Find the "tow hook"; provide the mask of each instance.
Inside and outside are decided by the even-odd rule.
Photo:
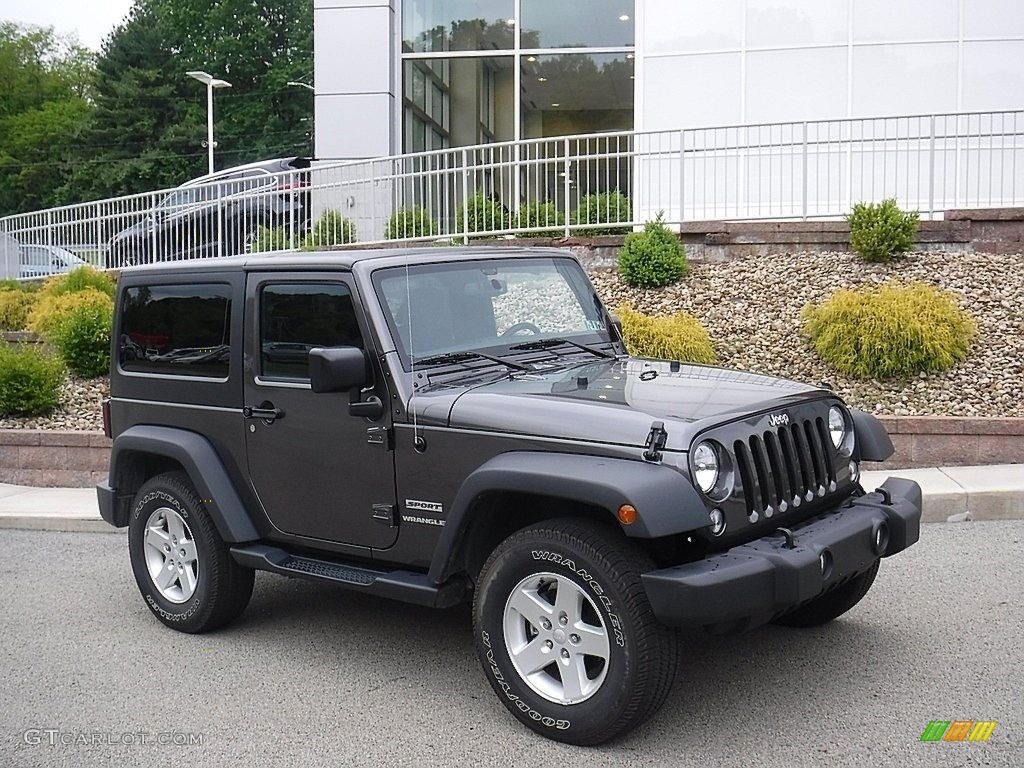
[[[787,528],[781,527],[776,530],[776,532],[785,538],[784,548],[795,549],[796,545],[795,538],[793,532]]]

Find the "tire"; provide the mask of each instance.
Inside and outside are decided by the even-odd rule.
[[[255,572],[238,564],[234,561],[187,475],[180,471],[156,476],[145,483],[135,497],[129,523],[129,554],[134,575],[143,599],[154,615],[168,627],[185,633],[200,633],[218,628],[232,621],[243,612],[251,596]]]
[[[674,682],[678,659],[678,632],[656,622],[639,575],[655,566],[648,556],[613,528],[586,520],[554,519],[518,531],[495,548],[481,571],[474,597],[473,612],[476,649],[485,673],[498,698],[519,721],[538,733],[554,740],[579,745],[595,745],[625,733],[653,714],[662,706]],[[574,615],[565,622],[559,621],[563,606]]]
[[[875,579],[879,566],[879,560],[875,560],[874,564],[866,571],[855,577],[850,581],[813,599],[805,605],[776,619],[772,623],[784,626],[799,628],[809,628],[823,625],[835,619],[850,610],[867,594]]]

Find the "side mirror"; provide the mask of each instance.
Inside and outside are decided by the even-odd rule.
[[[368,355],[364,350],[350,346],[317,347],[310,350],[308,354],[311,390],[316,393],[349,392],[349,411],[350,415],[376,419],[383,415],[383,405],[377,396],[372,395],[364,401],[361,400],[361,391],[372,379]]]

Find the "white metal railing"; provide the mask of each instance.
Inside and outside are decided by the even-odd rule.
[[[45,274],[76,257],[105,268],[150,261],[229,255],[248,251],[327,246],[344,242],[431,241],[524,234],[564,236],[630,229],[664,211],[665,221],[837,218],[858,202],[895,197],[901,206],[932,218],[951,208],[1024,206],[1024,110],[1007,111],[848,119],[571,136],[491,144],[344,163],[317,163],[310,169],[214,181],[0,218],[0,275],[6,253],[9,273],[16,256],[23,277]]]

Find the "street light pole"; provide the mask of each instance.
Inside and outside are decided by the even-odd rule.
[[[315,94],[315,87],[305,82],[293,81],[287,81],[287,86],[304,88]],[[316,158],[315,141],[315,126],[310,126],[310,151],[314,159]],[[314,106],[314,114],[315,112],[315,104]]]
[[[188,71],[186,75],[203,83],[207,86],[207,137],[208,159],[208,174],[214,174],[214,138],[213,127],[214,123],[213,100],[213,88],[227,88],[232,87],[230,82],[216,78],[204,71]]]

